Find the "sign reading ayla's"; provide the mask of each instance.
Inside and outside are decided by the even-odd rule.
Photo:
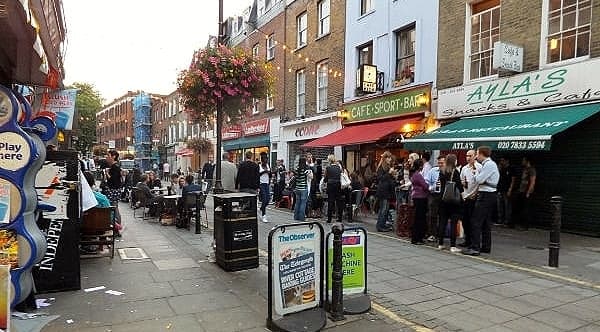
[[[344,108],[347,113],[346,123],[356,122],[393,117],[420,112],[424,112],[429,110],[429,103],[426,101],[429,99],[431,88],[429,84],[425,86],[420,86],[406,90],[398,91],[345,104]]]
[[[317,228],[306,225],[286,227],[284,231],[280,230],[275,234],[272,246],[274,260],[273,271],[268,272],[273,274],[275,298],[275,309],[278,314],[283,315],[318,306],[320,302],[320,275],[321,235]]]
[[[600,59],[594,59],[570,65],[522,74],[503,79],[494,80],[482,83],[445,89],[438,92],[438,118],[441,119],[495,113],[504,111],[547,106],[560,103],[572,103],[600,99]]]

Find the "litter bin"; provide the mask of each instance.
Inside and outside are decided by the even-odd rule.
[[[218,265],[226,271],[236,271],[254,268],[259,266],[258,255],[257,202],[256,194],[240,193],[213,194],[214,202],[214,234],[216,245],[216,260]]]

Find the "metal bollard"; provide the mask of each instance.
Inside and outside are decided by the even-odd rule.
[[[332,231],[334,235],[333,240],[333,259],[332,282],[332,301],[331,305],[330,318],[333,321],[340,321],[345,319],[344,315],[343,300],[343,282],[342,259],[342,235],[345,227],[341,223],[337,223],[332,226]]]
[[[561,227],[562,196],[552,196],[550,202],[553,208],[552,215],[552,227],[550,232],[549,253],[549,266],[557,268],[559,265],[560,235]]]

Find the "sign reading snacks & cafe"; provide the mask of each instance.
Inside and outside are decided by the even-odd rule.
[[[438,91],[438,119],[444,119],[495,113],[514,110],[545,107],[557,104],[582,102],[600,99],[600,90],[597,79],[600,75],[600,59],[594,59],[569,65],[541,70],[490,81],[470,85],[455,87]]]

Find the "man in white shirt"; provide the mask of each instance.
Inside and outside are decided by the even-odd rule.
[[[422,175],[424,176],[429,173],[429,172],[432,168],[431,164],[430,163],[431,156],[429,152],[424,152],[422,155],[423,166],[423,170],[421,172]]]
[[[478,186],[475,182],[475,175],[479,173],[481,166],[476,159],[476,150],[469,150],[466,154],[466,158],[467,164],[462,169],[460,175],[461,180],[464,190],[462,194],[463,198],[463,213],[462,224],[464,232],[464,242],[457,246],[469,248],[471,245],[471,221],[477,195]]]
[[[163,165],[163,180],[168,181],[169,181],[170,177],[170,164],[167,162],[166,161]]]
[[[474,175],[474,180],[478,187],[477,196],[471,222],[472,224],[471,245],[469,249],[462,252],[468,255],[478,256],[480,252],[491,253],[491,225],[493,216],[493,212],[497,203],[497,186],[500,176],[498,168],[495,162],[490,158],[491,154],[491,148],[487,146],[482,146],[477,149],[477,160],[481,163],[482,167],[478,173]]]

